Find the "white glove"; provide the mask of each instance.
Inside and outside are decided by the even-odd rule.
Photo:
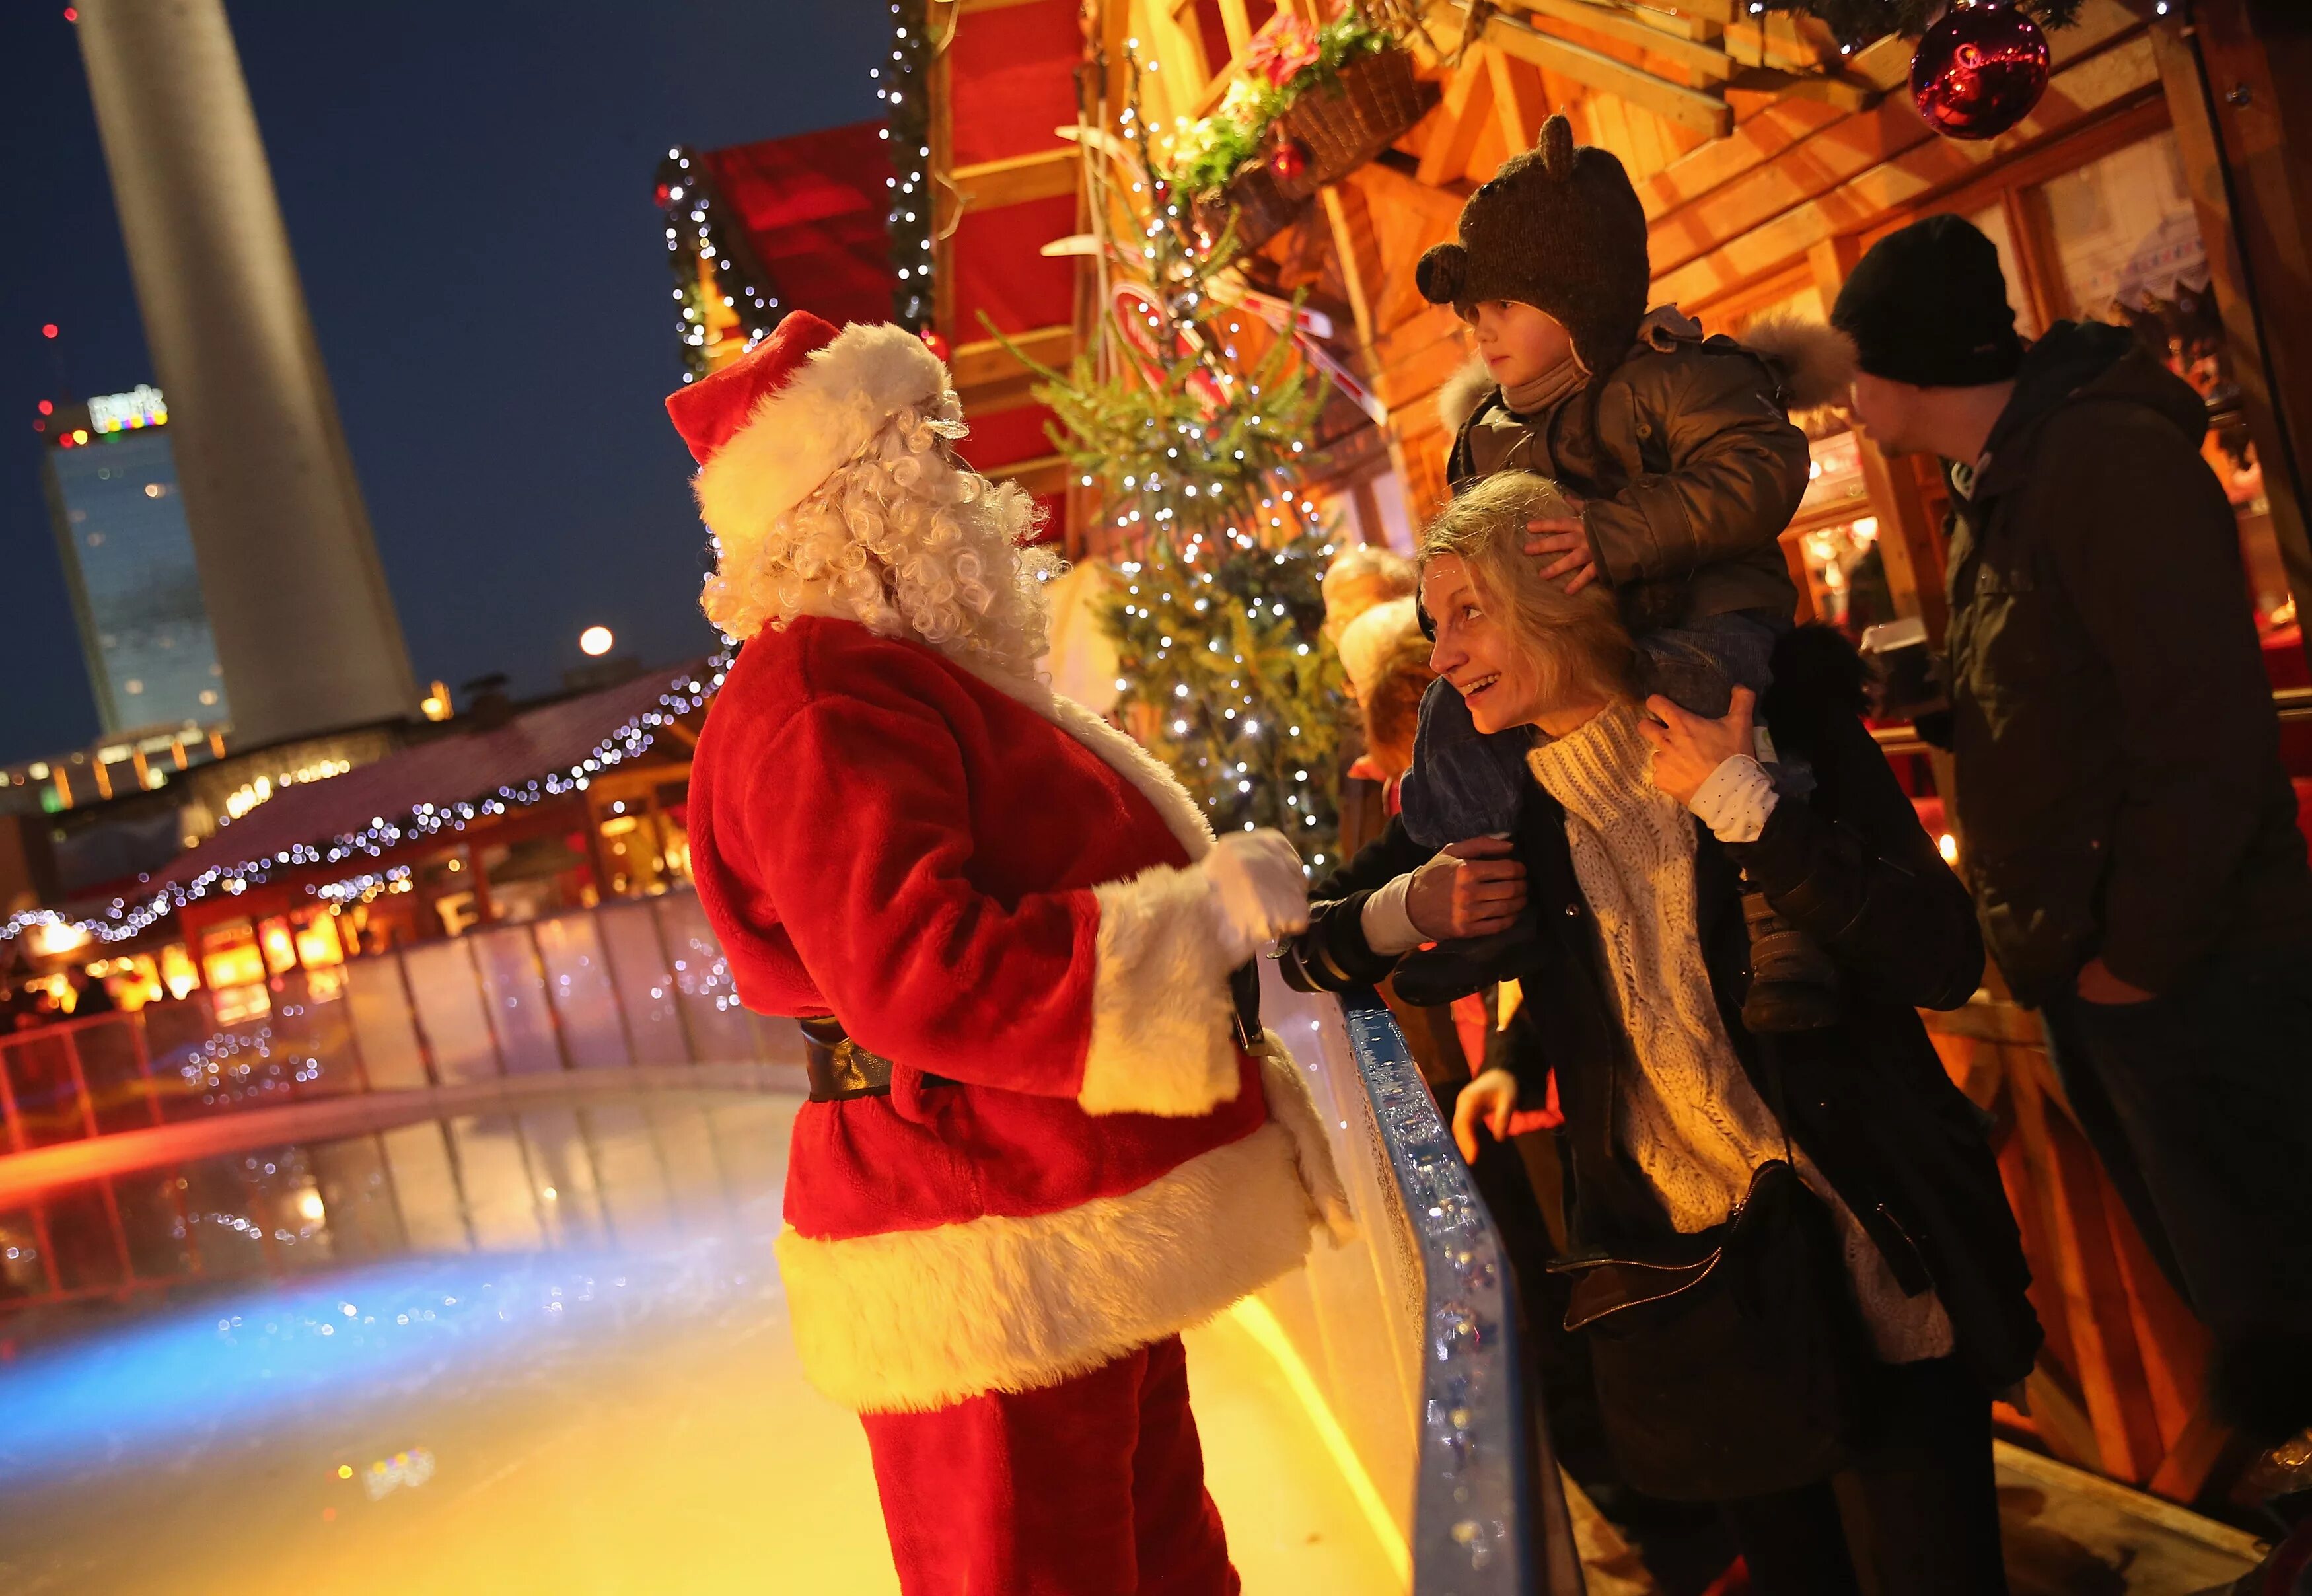
[[[1276,940],[1304,929],[1309,923],[1306,877],[1296,850],[1279,831],[1267,829],[1223,834],[1199,865],[1210,883],[1221,937],[1232,968]]]

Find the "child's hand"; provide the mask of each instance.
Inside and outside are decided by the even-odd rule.
[[[1449,845],[1414,872],[1405,906],[1415,931],[1434,941],[1457,940],[1489,934],[1508,929],[1526,905],[1525,866],[1511,856],[1511,845],[1507,839],[1482,837]]]
[[[1456,1099],[1453,1119],[1453,1135],[1465,1161],[1473,1165],[1478,1154],[1477,1126],[1483,1122],[1497,1140],[1507,1140],[1511,1118],[1517,1107],[1518,1087],[1514,1076],[1503,1069],[1489,1067],[1463,1087]]]
[[[1729,757],[1754,754],[1753,723],[1756,695],[1747,688],[1736,687],[1731,693],[1729,715],[1715,721],[1690,714],[1667,697],[1658,695],[1647,698],[1646,708],[1660,723],[1641,718],[1638,730],[1656,750],[1651,776],[1654,786],[1686,805],[1703,784]]]
[[[1597,578],[1596,562],[1584,522],[1579,516],[1582,502],[1568,495],[1567,501],[1576,513],[1569,517],[1529,521],[1526,552],[1533,556],[1555,557],[1542,573],[1546,580],[1563,579],[1564,589],[1569,594],[1580,592]]]

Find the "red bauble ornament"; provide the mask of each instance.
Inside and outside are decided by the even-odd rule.
[[[1939,133],[1956,139],[1976,140],[1992,137],[2018,124],[2039,101],[2049,79],[2050,52],[2043,31],[2027,15],[1997,0],[1974,0],[1955,6],[1924,35],[1914,55],[1910,78],[1914,101],[1922,118]]]
[[[1269,166],[1274,176],[1283,181],[1290,182],[1300,178],[1307,169],[1309,158],[1305,148],[1295,141],[1286,140],[1280,143],[1270,158]]]
[[[951,346],[949,339],[934,328],[926,327],[920,329],[919,335],[926,346],[936,358],[944,363],[950,360],[951,355]]]

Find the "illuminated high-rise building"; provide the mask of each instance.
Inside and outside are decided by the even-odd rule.
[[[165,401],[158,390],[142,385],[131,392],[60,408],[46,425],[42,479],[103,730],[107,735],[226,723],[231,717],[172,455]]]

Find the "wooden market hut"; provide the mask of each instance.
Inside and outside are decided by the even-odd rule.
[[[1458,320],[1415,293],[1413,267],[1425,247],[1451,236],[1463,198],[1554,110],[1625,162],[1651,218],[1653,296],[1735,336],[1768,311],[1820,318],[1861,253],[1879,236],[1931,212],[1966,215],[1999,244],[2022,331],[2079,317],[2131,324],[2208,399],[2208,461],[2237,510],[2249,584],[2299,790],[2312,811],[2312,681],[2297,614],[2312,590],[2303,470],[2312,440],[2312,168],[2284,154],[2312,135],[2312,32],[2252,0],[2083,0],[2074,25],[2049,32],[2053,69],[2043,98],[2010,131],[1975,143],[1938,136],[1906,90],[1914,43],[1892,36],[1845,48],[1813,19],[1726,0],[1417,0],[1384,11],[1412,55],[1423,104],[1364,164],[1334,180],[1235,268],[1241,290],[1304,302],[1321,334],[1309,339],[1360,387],[1371,428],[1319,463],[1317,490],[1357,537],[1400,541],[1442,499],[1446,439],[1432,400],[1467,349]],[[953,341],[968,403],[1020,395],[1024,375],[984,341],[961,292],[990,233],[1076,255],[1073,324],[1029,327],[1040,358],[1086,346],[1114,311],[1099,264],[1082,250],[1090,191],[1071,174],[1116,122],[1136,61],[1141,110],[1152,127],[1177,130],[1215,110],[1258,57],[1264,31],[1339,10],[1323,0],[948,0],[909,13],[928,25],[936,329]],[[2203,1407],[2206,1337],[2161,1278],[2070,1114],[2033,1014],[2008,1002],[1994,976],[1973,1005],[1933,1022],[1951,1074],[1997,1122],[2001,1166],[2027,1242],[2048,1341],[2024,1412],[2001,1408],[2002,1424],[2063,1459],[2181,1503],[2224,1495],[2238,1485],[2246,1451]],[[1931,462],[1885,459],[1835,410],[1807,417],[1817,480],[1784,544],[1808,607],[1844,627],[1914,615],[1940,641],[1945,488]],[[1913,780],[1923,817],[1947,834],[1931,757],[1904,726],[1879,733]],[[1072,554],[1103,552],[1084,504],[1067,527]],[[988,98],[1003,98],[1002,150],[987,147]]]

